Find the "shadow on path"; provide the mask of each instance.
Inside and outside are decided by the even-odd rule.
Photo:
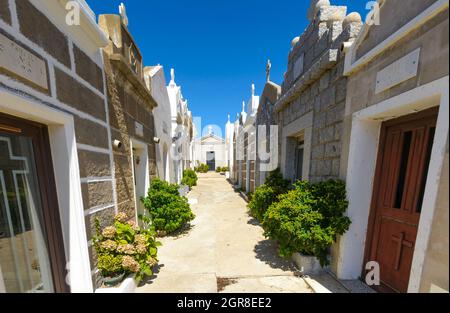
[[[179,239],[188,235],[195,226],[189,223],[188,223],[184,225],[180,229],[163,237],[159,237],[162,238],[166,238]]]
[[[257,219],[252,217],[251,216],[248,222],[246,223],[253,226],[261,226],[261,225]]]
[[[166,266],[163,264],[158,264],[154,266],[152,271],[153,273],[153,275],[149,277],[146,278],[139,283],[138,287],[142,287],[143,286],[152,284],[157,277],[160,272],[161,268],[163,268]]]
[[[286,271],[294,271],[296,270],[291,260],[281,258],[278,254],[278,249],[276,241],[270,240],[264,240],[259,242],[258,242],[254,249],[257,258],[267,264],[271,267],[276,269],[280,269]]]

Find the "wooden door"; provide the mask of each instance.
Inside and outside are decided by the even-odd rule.
[[[423,112],[384,123],[382,129],[372,204],[366,252],[366,261],[376,261],[380,264],[381,285],[378,290],[384,292],[407,292],[418,227],[420,218],[428,170],[434,138],[438,109],[431,109]]]
[[[65,292],[69,290],[65,282],[66,274],[66,265],[60,219],[53,172],[47,126],[0,114],[0,268],[2,281],[0,283],[2,291],[15,293],[26,292]]]

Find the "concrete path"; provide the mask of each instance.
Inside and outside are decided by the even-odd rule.
[[[257,293],[284,292],[309,293],[313,292],[302,278],[295,276],[295,269],[290,261],[282,259],[277,256],[275,243],[264,238],[262,228],[247,214],[246,203],[233,189],[223,176],[213,173],[200,176],[198,184],[188,196],[193,210],[197,217],[192,223],[192,227],[176,237],[168,237],[161,240],[163,244],[159,251],[160,266],[151,280],[138,288],[137,293],[214,293],[218,292]]]

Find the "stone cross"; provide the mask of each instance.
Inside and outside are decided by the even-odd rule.
[[[129,22],[126,11],[126,7],[125,7],[124,3],[121,3],[119,7],[120,16],[121,16],[122,22],[127,28],[129,23]]]
[[[269,82],[270,80],[271,67],[272,67],[270,59],[267,61],[266,70],[266,82]]]

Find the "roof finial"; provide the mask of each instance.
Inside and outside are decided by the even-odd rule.
[[[229,112],[228,115],[228,123],[231,123],[231,117]]]
[[[242,103],[242,113],[246,112],[245,111],[245,108],[246,104],[244,100]]]
[[[174,68],[171,68],[170,72],[171,76],[171,82],[173,82],[174,84],[175,80],[175,72]]]
[[[252,82],[252,87],[251,85],[252,91],[252,96],[256,95],[255,94],[255,86]]]
[[[213,135],[213,129],[211,125],[209,126],[208,127],[208,133],[209,135]]]
[[[125,3],[121,3],[119,7],[119,11],[122,21],[122,22],[124,25],[124,26],[128,27],[129,22],[126,11],[126,8],[124,4]]]
[[[269,82],[270,80],[271,67],[272,67],[270,59],[268,59],[266,67],[266,82]]]

